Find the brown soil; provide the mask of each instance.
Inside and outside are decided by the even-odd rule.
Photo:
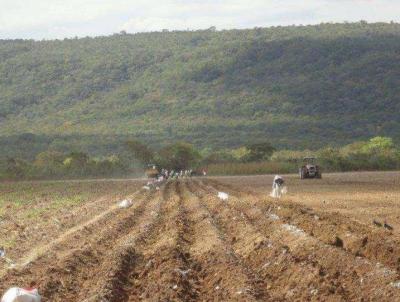
[[[396,234],[341,214],[314,208],[286,199],[276,202],[257,189],[245,188],[227,180],[203,179],[184,179],[167,183],[158,191],[138,191],[132,195],[135,204],[129,209],[120,209],[111,203],[108,208],[66,231],[51,242],[35,248],[29,263],[22,263],[16,268],[7,270],[3,275],[0,289],[2,293],[10,286],[27,286],[34,280],[37,284],[44,301],[280,301],[400,301],[400,289],[396,287],[399,277],[400,243]],[[229,201],[220,201],[217,196],[218,191],[229,193]]]

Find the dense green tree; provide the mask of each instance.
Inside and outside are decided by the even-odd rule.
[[[362,147],[362,151],[370,154],[379,153],[380,153],[394,149],[394,144],[392,138],[388,137],[382,137],[378,136],[380,137],[375,137],[371,139],[363,146]]]
[[[61,153],[56,151],[45,151],[38,154],[33,164],[34,166],[38,171],[41,175],[50,176],[50,177],[59,176],[63,174],[63,170],[64,166],[63,163],[65,159],[65,155]]]
[[[5,172],[4,174],[6,179],[16,179],[18,180],[23,179],[29,175],[29,167],[28,163],[22,160],[13,158],[7,158],[5,161]]]
[[[89,155],[83,152],[71,152],[64,160],[63,164],[64,166],[72,175],[77,176],[82,176],[84,175],[89,163]]]
[[[251,155],[251,150],[244,146],[243,147],[237,148],[232,150],[231,153],[233,157],[236,161],[243,162],[248,160],[248,159]]]
[[[265,142],[261,143],[251,144],[246,147],[249,151],[247,156],[246,157],[246,161],[253,162],[257,161],[268,160],[276,149],[268,142]]]
[[[169,169],[173,169],[176,171],[190,169],[194,169],[198,164],[200,159],[200,155],[198,151],[190,144],[182,142],[178,142],[167,146],[161,149],[158,153],[158,166]]]
[[[148,166],[146,165],[151,164],[154,159],[154,151],[150,149],[150,147],[143,143],[137,140],[130,140],[125,143],[126,148],[129,152],[133,154],[134,157],[141,162],[143,166]]]
[[[113,155],[108,157],[100,159],[93,159],[89,160],[89,174],[96,176],[101,176],[106,177],[115,176],[128,175],[130,171],[129,172],[129,167],[124,165],[125,164],[117,155]]]

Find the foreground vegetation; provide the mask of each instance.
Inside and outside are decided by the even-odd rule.
[[[248,30],[173,32],[138,34],[133,35],[122,33],[107,37],[45,41],[0,40],[0,154],[32,160],[39,153],[49,149],[64,153],[79,150],[93,156],[105,156],[120,152],[122,143],[132,136],[158,149],[175,141],[189,141],[199,149],[208,148],[214,149],[235,148],[253,142],[268,140],[279,149],[317,149],[328,145],[337,146],[379,135],[390,136],[399,143],[400,77],[399,70],[400,24],[392,24],[359,22],[350,24],[323,24],[315,26],[260,28]]]
[[[296,173],[301,165],[304,157],[316,156],[323,171],[400,170],[400,150],[389,137],[376,137],[366,141],[360,141],[338,148],[329,147],[316,150],[304,150],[300,151],[286,150],[277,150],[268,142],[248,145],[235,149],[227,149],[216,151],[208,149],[197,150],[194,146],[188,143],[180,142],[171,144],[159,149],[154,149],[135,139],[124,143],[124,152],[112,156],[97,158],[82,152],[62,153],[54,151],[40,152],[33,161],[27,161],[15,158],[10,158],[0,161],[0,179],[12,180],[29,179],[83,178],[124,177],[143,176],[146,168],[150,165],[156,165],[161,168],[178,171],[188,169],[194,169],[199,174],[205,169],[209,175],[240,175],[282,173]]]

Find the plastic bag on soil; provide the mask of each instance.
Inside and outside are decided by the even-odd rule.
[[[229,196],[227,193],[223,192],[218,192],[218,198],[225,201],[226,200],[228,200]]]
[[[128,208],[132,206],[133,204],[132,200],[126,199],[124,200],[123,200],[119,203],[119,207],[122,208]]]
[[[41,298],[39,294],[37,289],[25,289],[14,287],[15,288],[10,288],[3,296],[1,300],[1,302],[40,302]]]

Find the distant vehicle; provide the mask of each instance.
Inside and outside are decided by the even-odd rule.
[[[303,164],[300,168],[299,170],[299,174],[301,179],[314,178],[321,179],[322,175],[320,167],[316,164],[316,158],[314,157],[307,157],[303,159]]]
[[[157,167],[156,165],[152,164],[150,165],[148,165],[148,167],[145,172],[145,173],[148,178],[157,178],[160,172]]]

